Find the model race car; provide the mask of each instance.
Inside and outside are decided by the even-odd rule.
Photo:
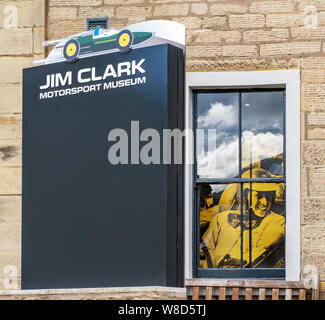
[[[112,29],[111,31],[98,28],[88,35],[86,34],[75,37],[77,38],[70,39],[64,44],[63,49],[63,55],[67,61],[73,61],[79,57],[88,53],[92,53],[100,51],[108,50],[117,49],[123,52],[126,52],[130,50],[132,45],[136,45],[145,41],[149,39],[154,35],[150,32],[132,32],[126,29],[123,30],[117,33],[112,34]],[[58,46],[57,48],[63,48]]]
[[[73,62],[81,58],[115,52],[128,53],[132,48],[136,48],[155,45],[163,43],[170,43],[179,47],[185,50],[185,26],[176,22],[160,20],[148,21],[132,25],[120,30],[114,29],[104,29],[98,28],[70,36],[66,38],[46,41],[43,42],[43,46],[54,46],[47,58],[34,61],[33,64],[47,64],[64,61],[69,62]]]

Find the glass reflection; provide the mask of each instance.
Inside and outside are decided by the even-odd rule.
[[[251,230],[251,240],[249,244],[250,250],[244,254],[244,259],[249,262],[247,265],[253,268],[283,268],[285,265],[284,238],[285,238],[285,218],[284,195],[284,183],[245,183],[243,189],[243,193],[245,201],[246,207],[251,209],[245,211],[249,211]],[[254,169],[258,171],[263,169]]]
[[[272,177],[283,177],[283,141],[284,101],[284,91],[266,91],[264,92],[246,92],[242,93],[242,165],[243,171],[249,168],[263,168],[269,171]]]
[[[210,185],[206,184],[201,186],[200,191],[200,268],[237,268],[241,267],[241,227],[240,218],[241,214],[240,210],[241,206],[240,204],[241,198],[240,184],[233,184],[224,185]]]
[[[197,93],[197,134],[196,139],[197,174],[199,178],[231,178],[239,175],[238,146],[238,139],[239,121],[238,117],[239,103],[239,93]]]
[[[250,183],[242,183],[243,192],[242,215],[241,217],[241,184],[237,183],[222,185],[213,185],[205,184],[200,186],[200,268],[283,268],[285,264],[284,242],[285,228],[284,183]],[[257,177],[268,173],[265,169],[254,168],[252,174]],[[242,235],[242,246],[241,243],[241,233]]]

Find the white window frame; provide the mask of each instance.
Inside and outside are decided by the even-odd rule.
[[[285,247],[285,279],[288,281],[300,281],[300,70],[276,70],[274,71],[223,72],[186,72],[185,99],[185,125],[186,129],[192,129],[193,119],[192,91],[196,89],[231,89],[254,88],[285,88],[286,92],[285,130],[286,134],[286,152],[285,156],[286,162],[286,224]],[[193,139],[186,139],[185,150],[186,155],[185,157],[184,206],[185,216],[184,225],[185,243],[184,247],[185,253],[185,279],[192,278],[193,255],[192,240],[193,233],[192,226],[192,220],[194,212],[193,203],[193,158]]]

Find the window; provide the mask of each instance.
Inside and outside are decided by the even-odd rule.
[[[257,89],[231,91],[227,90],[193,90],[194,100],[195,128],[197,133],[195,171],[194,177],[197,202],[195,213],[197,223],[195,229],[198,234],[195,249],[197,276],[207,276],[220,273],[229,277],[248,276],[256,277],[256,272],[248,269],[263,268],[265,277],[285,278],[285,255],[284,251],[285,227],[285,208],[284,199],[285,183],[283,150],[284,118],[284,103],[285,91],[281,89]],[[237,269],[236,272],[224,272],[228,269]]]
[[[191,257],[186,260],[185,277],[253,278],[299,280],[300,264],[300,253],[299,172],[300,168],[299,159],[299,71],[288,71],[247,72],[231,73],[188,73],[187,78],[187,99],[186,112],[187,128],[196,129],[196,139],[194,146],[194,166],[186,165],[185,196],[186,256]],[[187,145],[186,150],[188,156],[193,146]]]

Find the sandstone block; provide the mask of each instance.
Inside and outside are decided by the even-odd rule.
[[[317,68],[315,69],[321,68],[325,68],[325,57],[320,57],[316,56],[318,57],[312,57],[302,58],[301,60],[301,64],[302,68],[308,69],[312,69]]]
[[[254,58],[222,58],[218,57],[214,59],[190,59],[187,55],[186,66],[186,71],[248,71],[266,69],[290,69],[299,67],[299,58],[283,59],[266,59],[258,57]]]
[[[299,195],[302,197],[306,197],[308,194],[308,176],[306,168],[301,168],[300,173],[300,190],[301,194]]]
[[[186,16],[189,12],[189,4],[167,4],[165,5],[160,5],[155,7],[154,10],[153,15],[156,16]]]
[[[64,0],[49,0],[49,6],[72,6],[70,7],[79,6],[95,6],[100,5],[102,4],[102,0],[72,0],[68,1]]]
[[[33,0],[33,18],[34,26],[45,26],[46,21],[45,17],[46,15],[46,0]]]
[[[60,21],[52,23],[49,24],[47,34],[48,32],[48,39],[62,38],[68,36],[85,31],[85,20],[83,19],[77,19],[79,20],[74,20],[72,24],[71,21]]]
[[[109,21],[110,28],[121,29],[128,25],[128,20],[129,22],[130,17],[124,18],[120,18],[120,19],[112,17]],[[139,18],[141,17],[136,17]]]
[[[307,131],[307,139],[321,139],[321,140],[325,139],[325,128],[308,128]],[[325,195],[325,192],[324,193]]]
[[[115,15],[115,9],[112,7],[106,6],[102,6],[100,7],[80,7],[79,10],[79,17],[85,18],[90,17],[106,17],[106,16],[110,17]]]
[[[187,46],[191,45],[194,41],[196,37],[196,35],[194,31],[192,30],[186,30],[186,42]]]
[[[253,45],[225,45],[227,46],[222,46],[222,56],[236,56],[238,57],[243,56],[247,57],[248,56],[256,56],[257,54],[257,46]]]
[[[206,30],[203,32],[197,32],[198,35],[195,41],[195,42],[210,43],[219,43],[223,42],[228,43],[233,43],[240,42],[241,38],[241,33],[238,31],[214,31]]]
[[[283,41],[287,41],[289,38],[289,31],[286,29],[273,29],[269,31],[263,30],[251,30],[243,32],[243,38],[244,42],[270,42]]]
[[[293,28],[291,28],[291,36],[296,40],[300,40],[319,39],[324,39],[325,37],[325,27],[320,27],[320,26],[316,29],[307,29],[303,27]]]
[[[203,3],[194,3],[191,5],[191,9],[192,13],[196,14],[197,15],[204,15],[208,12],[208,8],[207,4]]]
[[[216,16],[214,17],[206,17],[203,19],[202,26],[204,28],[216,28],[216,27],[225,25],[227,21],[227,18],[224,16]]]
[[[325,204],[325,199],[319,198],[320,199],[306,198],[308,199],[303,199],[302,204],[302,223],[307,225],[310,224],[325,223],[325,212],[324,208]]]
[[[266,17],[266,27],[278,28],[287,27],[292,27],[302,25],[301,19],[301,15],[298,13],[293,13],[291,14],[267,14]]]
[[[325,126],[325,112],[319,112],[317,113],[308,113],[307,118],[307,124],[313,126]]]
[[[210,14],[213,15],[224,15],[227,13],[246,13],[248,10],[248,5],[244,3],[231,3],[223,2],[225,3],[211,4],[210,7]]]
[[[299,10],[302,10],[303,12],[307,5],[308,6],[312,5],[316,7],[318,11],[322,11],[325,10],[325,4],[323,0],[299,0],[298,4]]]
[[[173,22],[174,21],[184,24],[187,30],[196,30],[201,28],[202,23],[202,19],[198,17],[176,17],[178,18],[173,18]]]
[[[169,3],[182,2],[190,3],[194,2],[198,2],[198,0],[185,0],[181,1],[169,0],[147,0],[147,2],[154,4],[165,4]]]
[[[119,18],[126,18],[130,16],[136,16],[147,17],[151,17],[152,15],[152,6],[137,7],[135,6],[129,7],[131,6],[122,6],[124,7],[120,7],[116,8],[116,17]]]
[[[9,83],[20,83],[22,80],[22,69],[26,67],[31,67],[33,58],[31,57],[0,57],[0,83],[4,84]]]
[[[12,224],[20,224],[21,220],[21,196],[0,196],[0,224],[2,228],[6,223],[8,227]],[[16,242],[20,237],[20,232],[16,233],[17,237],[16,241],[13,242]],[[14,244],[9,242],[8,241],[8,245]],[[0,233],[0,238],[2,234],[4,233]]]
[[[306,137],[305,132],[306,121],[305,120],[305,114],[304,112],[300,112],[300,140],[305,140]]]
[[[138,16],[132,16],[128,17],[128,25],[135,24],[141,22],[146,21],[146,17]]]
[[[260,28],[264,27],[265,23],[265,16],[260,14],[245,14],[241,15],[230,15],[229,18],[229,24],[230,28],[236,29],[241,28]]]
[[[78,11],[77,7],[51,7],[49,8],[48,19],[49,23],[51,23],[64,20],[73,20],[77,19],[77,15]],[[83,16],[85,15],[85,11],[89,12],[92,9],[88,8],[81,7],[80,10],[80,15]]]
[[[6,55],[4,56],[13,55],[31,55],[33,48],[33,36],[31,28],[24,28],[20,29],[16,29],[10,30],[10,34],[7,29],[0,29],[0,55]]]
[[[42,43],[45,39],[45,27],[34,27],[33,30],[33,48],[34,54],[45,54],[45,47],[42,46]]]
[[[302,252],[306,254],[313,254],[325,256],[325,248],[324,244],[325,238],[325,225],[319,225],[315,226],[313,225],[309,225],[307,226],[303,226],[302,229]]]
[[[147,2],[146,0],[104,0],[104,4],[111,5],[115,5],[115,4],[119,5],[134,4],[141,4]]]
[[[316,53],[320,51],[321,46],[321,42],[309,42],[305,41],[307,42],[290,42],[270,44],[262,44],[260,47],[260,53],[262,56],[281,55],[296,55],[306,53]]]
[[[0,195],[20,195],[21,193],[21,168],[19,167],[0,167]]]
[[[22,149],[21,142],[20,140],[10,140],[4,141],[0,140],[0,167],[5,166],[21,166],[21,153]]]
[[[0,133],[1,141],[10,140],[17,140],[21,139],[21,134],[22,118],[21,114],[14,115],[8,114],[4,114],[0,115]]]
[[[21,113],[22,111],[22,90],[21,85],[15,84],[0,84],[0,113]]]
[[[47,57],[47,53],[46,55],[44,54],[38,54],[34,53],[33,58],[34,60],[38,60],[43,59]]]
[[[325,81],[325,68],[320,67],[316,69],[304,69],[304,67],[301,71],[301,78],[302,82],[317,83],[324,83]],[[316,45],[315,48],[316,50]]]
[[[194,58],[198,57],[202,58],[207,57],[213,57],[215,58],[221,55],[221,50],[219,46],[189,46],[188,48],[187,46],[187,51],[186,53],[188,58]]]
[[[309,187],[310,197],[320,197],[325,196],[325,190],[324,186],[325,176],[325,168],[320,168],[322,169],[311,169],[309,173]],[[325,237],[325,232],[324,235]]]
[[[304,141],[303,144],[302,163],[304,167],[315,167],[324,166],[325,168],[325,141]]]
[[[302,106],[304,111],[325,111],[325,84],[317,84],[303,83],[302,86]]]
[[[250,5],[249,10],[250,12],[255,13],[284,13],[293,12],[294,10],[294,1],[261,1],[257,2],[254,2]]]

